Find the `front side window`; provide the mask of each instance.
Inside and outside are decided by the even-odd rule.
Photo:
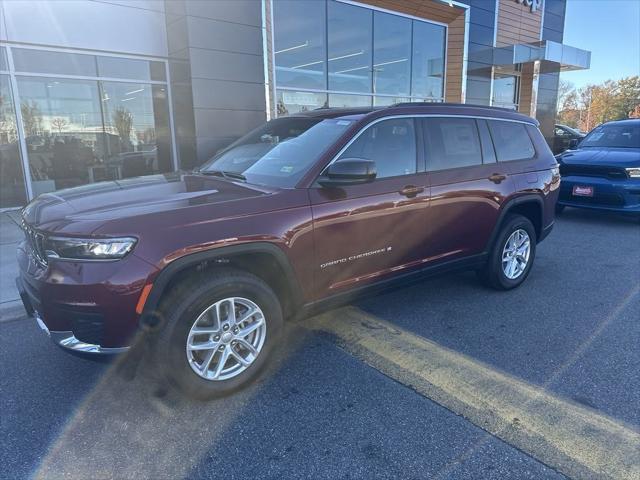
[[[428,170],[434,171],[478,165],[482,164],[482,157],[481,146],[475,119],[465,118],[430,118],[425,120],[425,136]]]
[[[596,128],[584,138],[580,144],[580,148],[587,147],[602,147],[625,148],[640,148],[640,124],[637,123],[633,125],[617,124],[603,125]]]
[[[489,120],[489,126],[495,149],[498,162],[529,159],[534,157],[535,151],[531,139],[528,134],[524,124],[516,122]]]
[[[361,158],[375,161],[377,173],[376,178],[386,178],[416,173],[416,148],[414,123],[413,119],[389,119],[377,123],[367,128],[342,154],[339,158]]]
[[[252,183],[284,188],[292,188],[298,182],[328,147],[332,145],[352,124],[354,120],[338,119],[325,119],[298,117],[283,117],[269,122],[246,135],[218,154],[200,168],[199,173],[231,177]]]

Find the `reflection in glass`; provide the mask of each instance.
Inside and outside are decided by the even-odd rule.
[[[104,166],[108,170],[115,170],[118,178],[125,178],[172,170],[171,161],[166,87],[154,85],[113,82],[102,82],[102,104],[105,127],[105,146],[107,147]]]
[[[34,195],[102,180],[113,180],[171,170],[170,140],[166,86],[105,81],[101,86],[98,81],[24,77],[17,78]]]
[[[439,99],[443,97],[444,75],[445,35],[445,27],[418,21],[413,21],[413,55],[412,78],[412,96],[426,99]]]
[[[493,94],[492,105],[506,108],[517,109],[518,105],[518,77],[513,75],[509,75],[495,74],[493,82]]]
[[[101,117],[100,101],[97,82],[84,80],[72,80],[45,78],[17,77],[21,103],[21,110],[25,133],[34,195],[54,190],[83,184],[98,178],[92,178],[92,170],[96,165],[100,165],[104,157],[103,127]]]
[[[8,63],[6,49],[6,48],[0,46],[0,70],[5,71],[9,70]]]
[[[399,103],[403,103],[410,102],[412,99],[405,97],[383,96],[375,96],[373,100],[373,106],[388,106],[393,105]]]
[[[282,116],[315,109],[325,107],[327,106],[327,93],[304,92],[283,90],[278,90],[277,95],[277,115]]]
[[[411,50],[411,20],[400,16],[378,12],[374,12],[374,29],[373,92],[378,93],[397,95],[408,95],[410,90]]]
[[[88,76],[96,77],[96,61],[93,55],[67,53],[63,52],[45,51],[17,48],[12,48],[12,52],[15,70],[19,72],[26,72]]]
[[[97,56],[98,74],[103,77],[158,81],[166,81],[165,64],[161,62],[113,57]]]
[[[370,107],[372,103],[372,97],[368,95],[359,95],[337,94],[329,94],[329,107],[339,108],[344,107]]]
[[[325,30],[325,3],[317,0],[279,0],[274,3],[274,50],[276,85],[283,87],[289,86],[299,88],[326,89],[326,53]]]
[[[372,88],[372,10],[352,5],[335,2],[328,2],[328,62],[329,90],[340,91],[370,93]]]
[[[16,207],[26,203],[26,195],[24,179],[18,141],[16,117],[11,89],[8,75],[0,75],[0,208]]]

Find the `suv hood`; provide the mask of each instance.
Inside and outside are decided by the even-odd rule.
[[[558,160],[562,163],[571,165],[604,166],[627,168],[640,166],[640,149],[630,148],[598,148],[587,147],[574,150],[569,150],[558,156]]]
[[[170,173],[87,185],[45,194],[38,197],[24,208],[23,217],[27,223],[40,230],[69,234],[90,234],[106,222],[115,219],[121,219],[162,212],[200,205],[216,204],[263,196],[277,191],[264,187],[251,185],[220,178],[196,174]]]

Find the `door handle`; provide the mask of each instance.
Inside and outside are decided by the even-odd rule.
[[[496,184],[499,184],[507,178],[506,175],[495,173],[488,177],[488,178],[490,181]]]
[[[404,187],[399,191],[400,194],[410,198],[415,196],[420,193],[424,192],[425,188],[423,187],[416,186],[412,185],[408,185]]]

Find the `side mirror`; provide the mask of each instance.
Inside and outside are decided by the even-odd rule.
[[[580,142],[580,139],[574,138],[570,140],[569,145],[569,149],[576,149],[578,146]]]
[[[318,179],[318,183],[324,187],[337,187],[367,183],[372,182],[376,177],[376,166],[374,161],[360,158],[345,158],[338,160],[327,167],[322,176]]]

